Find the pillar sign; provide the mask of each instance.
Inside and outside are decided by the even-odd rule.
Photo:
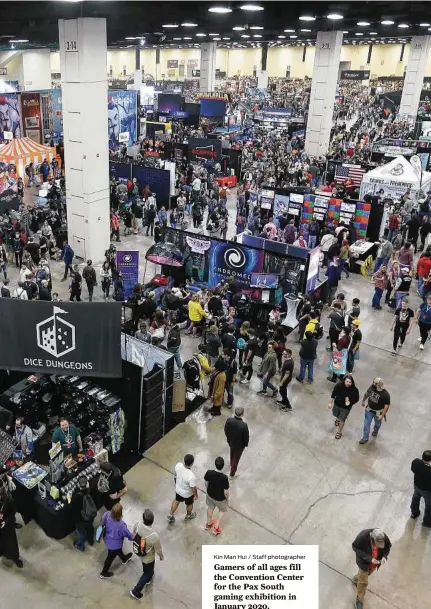
[[[65,42],[65,52],[77,52],[78,50],[78,45],[77,40],[68,40],[66,41]]]

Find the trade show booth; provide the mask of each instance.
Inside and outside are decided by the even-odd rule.
[[[431,189],[431,173],[421,169],[420,162],[417,166],[412,164],[405,157],[400,155],[385,165],[377,167],[364,175],[360,189],[360,199],[363,200],[366,195],[380,195],[385,198],[394,199],[400,199],[408,189],[413,198],[419,190],[426,192]]]

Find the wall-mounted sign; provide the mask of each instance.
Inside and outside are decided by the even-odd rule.
[[[0,69],[0,76],[4,76],[7,75],[7,68],[5,67],[1,68]]]
[[[167,60],[167,66],[168,70],[170,68],[177,69],[178,67],[178,60]]]
[[[370,78],[370,71],[368,70],[342,70],[341,73],[341,77],[340,75],[341,80],[360,81],[365,80]]]

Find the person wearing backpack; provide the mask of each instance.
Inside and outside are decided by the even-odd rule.
[[[124,554],[122,550],[124,539],[134,540],[134,535],[128,528],[123,519],[123,508],[121,503],[115,503],[111,510],[103,515],[101,524],[104,529],[103,540],[108,551],[100,576],[101,579],[110,578],[114,576],[113,572],[109,570],[114,559],[118,556],[121,560],[123,564],[127,564],[132,559],[133,553]]]
[[[78,536],[78,539],[72,544],[76,549],[83,552],[85,549],[85,542],[87,541],[91,547],[94,543],[94,530],[93,521],[97,514],[97,509],[89,490],[88,479],[84,476],[78,477],[78,485],[71,499],[71,506],[74,513],[75,524]]]
[[[187,321],[180,323],[175,323],[170,330],[168,335],[167,342],[167,350],[173,354],[176,363],[178,368],[181,369],[182,367],[181,354],[180,356],[181,337],[180,330],[185,328],[187,324]]]
[[[154,520],[154,515],[151,510],[147,509],[143,512],[142,521],[135,524],[133,528],[134,539],[133,544],[133,551],[141,559],[142,563],[143,573],[134,588],[130,592],[130,596],[137,600],[141,600],[144,586],[151,584],[154,577],[154,573],[156,554],[158,555],[160,560],[163,561],[164,557],[159,535],[152,527]]]

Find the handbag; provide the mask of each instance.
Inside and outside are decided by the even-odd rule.
[[[97,527],[95,535],[96,542],[101,542],[101,541],[105,535],[106,528],[104,524],[101,524]]]

